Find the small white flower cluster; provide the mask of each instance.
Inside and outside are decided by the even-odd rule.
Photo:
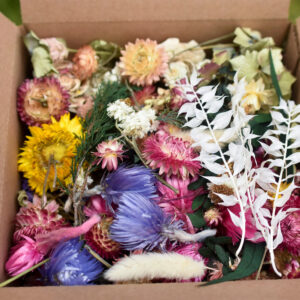
[[[118,65],[118,63],[112,70],[108,71],[104,74],[103,79],[106,82],[113,82],[120,81],[121,79],[121,74],[120,69]]]
[[[108,106],[107,110],[108,116],[112,117],[119,122],[118,125],[122,130],[125,135],[130,137],[137,138],[142,138],[148,133],[157,130],[159,123],[156,119],[155,110],[145,107],[137,112],[132,107],[128,105],[122,100],[118,100]]]

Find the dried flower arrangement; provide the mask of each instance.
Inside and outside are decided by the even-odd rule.
[[[295,79],[282,63],[282,49],[276,46],[271,37],[263,38],[259,32],[246,28],[236,28],[234,33],[203,43],[192,41],[185,43],[176,38],[169,38],[160,44],[156,41],[139,39],[122,47],[99,39],[76,50],[68,48],[65,41],[59,38],[41,39],[32,32],[23,37],[25,44],[31,55],[34,79],[26,79],[18,89],[17,108],[21,119],[28,127],[29,131],[19,156],[19,170],[22,174],[22,188],[18,196],[19,210],[16,216],[12,250],[6,264],[6,270],[12,277],[0,285],[5,286],[18,279],[24,285],[74,285],[133,282],[154,282],[193,281],[208,284],[244,278],[300,278],[300,210],[299,173],[296,168],[300,161],[300,106],[291,101],[291,87]]]

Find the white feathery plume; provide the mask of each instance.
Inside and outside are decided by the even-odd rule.
[[[187,280],[196,277],[201,277],[204,275],[207,268],[203,261],[197,261],[188,256],[186,256],[173,252],[168,253],[149,253],[137,255],[131,255],[123,258],[116,263],[109,269],[104,274],[105,279],[115,282],[149,279],[150,280],[157,278],[184,280]]]

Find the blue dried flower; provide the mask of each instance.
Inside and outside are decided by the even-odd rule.
[[[103,190],[104,190],[101,194],[106,201],[108,207],[113,211],[112,204],[118,205],[121,197],[123,195],[126,193],[133,194],[137,194],[147,199],[150,199],[156,197],[156,179],[154,175],[151,170],[143,166],[139,166],[127,167],[121,166],[115,171],[111,173],[105,178],[103,186]]]
[[[77,238],[59,244],[52,253],[50,257],[50,261],[45,264],[41,271],[46,281],[52,285],[84,285],[89,284],[96,279],[102,272],[104,268],[103,265],[90,254],[87,249],[83,248],[84,241],[81,241]]]
[[[127,193],[122,196],[120,200],[119,207],[115,216],[115,220],[110,227],[110,237],[121,244],[124,249],[129,250],[143,249],[150,251],[158,246],[162,249],[164,249],[168,238],[167,232],[173,232],[181,229],[183,225],[181,221],[176,221],[172,223],[171,217],[164,215],[163,211],[157,204],[157,203],[137,194],[129,194]]]
[[[28,181],[27,179],[23,178],[21,182],[21,189],[24,190],[27,196],[29,201],[32,202],[33,200],[34,193],[33,192],[29,186]]]

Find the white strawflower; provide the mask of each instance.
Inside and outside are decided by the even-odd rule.
[[[188,67],[185,63],[181,61],[176,61],[178,62],[173,62],[169,64],[169,68],[167,70],[164,74],[164,78],[169,87],[171,87],[175,86],[175,83],[176,81],[181,79],[187,77],[188,71]]]
[[[104,74],[103,79],[106,82],[113,82],[120,81],[121,78],[120,69],[118,65],[118,63],[112,70],[108,71]]]
[[[108,105],[107,112],[108,116],[111,117],[120,122],[124,121],[127,117],[129,115],[135,112],[133,108],[125,103],[124,100],[119,99],[119,100],[116,101]]]
[[[156,119],[155,111],[153,109],[149,108],[145,108],[136,113],[133,113],[127,116],[127,117],[123,122],[119,124],[120,128],[122,128],[124,134],[131,137],[136,138],[143,138],[147,133],[155,131],[158,127],[159,123]]]

